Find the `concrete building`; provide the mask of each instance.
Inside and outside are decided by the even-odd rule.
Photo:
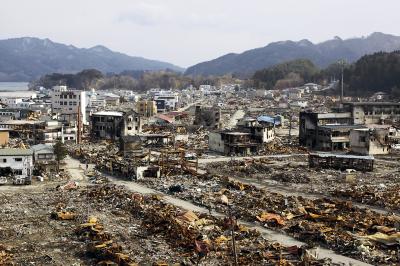
[[[10,175],[15,177],[19,177],[30,180],[32,175],[33,169],[33,151],[29,149],[12,149],[6,148],[8,149],[0,149],[0,169],[1,175]]]
[[[333,150],[340,150],[349,148],[350,144],[350,130],[365,128],[371,124],[376,124],[380,125],[389,124],[389,125],[400,121],[400,103],[384,102],[344,102],[341,107],[334,110],[337,112],[324,113],[300,112],[299,144],[314,150],[329,150],[329,146]]]
[[[221,109],[220,107],[212,106],[205,106],[197,105],[195,108],[195,114],[194,125],[199,125],[209,128],[217,129],[221,127]]]
[[[355,129],[350,132],[350,141],[351,151],[358,154],[365,155],[371,155],[388,154],[390,150],[389,133],[389,129],[379,128],[363,128],[361,129]]]
[[[91,117],[91,134],[93,138],[109,139],[116,140],[123,136],[134,135],[140,133],[142,130],[142,125],[141,120],[139,116],[136,112],[132,111],[128,112],[110,111],[102,111],[94,113]]]
[[[304,112],[300,112],[300,116],[299,118],[300,122],[299,131],[299,141],[300,145],[304,146],[310,149],[321,149],[319,148],[327,149],[331,145],[332,147],[332,139],[335,128],[341,132],[336,137],[343,137],[343,128],[341,129],[338,127],[342,126],[346,127],[352,125],[352,117],[350,112],[342,113],[324,113]],[[348,143],[349,130],[345,141]],[[324,143],[328,138],[330,139],[329,143]],[[343,148],[348,147],[343,145]],[[327,126],[325,128],[322,126]]]
[[[70,126],[65,126],[61,123],[57,121],[47,121],[46,124],[45,128],[40,132],[41,134],[41,143],[54,143],[58,140],[61,140],[62,143],[76,143],[77,139],[77,129],[76,125]]]
[[[209,150],[224,154],[225,155],[237,155],[246,156],[254,154],[257,154],[259,150],[260,144],[253,139],[251,134],[242,132],[226,131],[222,131],[218,132],[209,132]]]
[[[162,90],[154,94],[154,99],[157,103],[157,107],[158,111],[174,110],[178,108],[179,100],[179,94],[172,91],[164,91]],[[160,108],[162,106],[165,108]]]
[[[34,117],[35,116],[37,112],[35,111],[30,110],[21,108],[0,108],[0,121],[12,120],[19,119],[26,119],[30,117]]]
[[[352,120],[353,124],[387,124],[387,122],[400,121],[400,103],[388,102],[350,102],[348,103],[343,103],[342,111],[351,113]]]
[[[151,117],[157,114],[157,106],[155,101],[150,101],[145,100],[137,102],[137,112],[140,116],[145,117]]]
[[[363,125],[322,125],[317,127],[317,135],[315,141],[314,146],[311,146],[311,149],[323,151],[341,151],[350,149],[350,132],[353,130],[363,128]]]
[[[34,91],[4,91],[0,92],[0,103],[7,104],[16,104],[23,101],[28,101],[37,98],[37,93]]]
[[[55,86],[51,95],[52,111],[53,115],[57,115],[58,119],[59,120],[65,123],[73,123],[77,121],[78,113],[80,112],[82,124],[87,124],[86,117],[86,92],[78,90],[71,90],[64,86]]]
[[[112,93],[106,92],[108,93],[104,93],[102,96],[104,99],[106,103],[106,105],[112,106],[116,106],[120,104],[120,96],[113,93]]]
[[[260,122],[256,119],[250,118],[244,118],[238,122],[237,127],[241,132],[249,133],[252,135],[253,139],[260,143],[268,143],[274,140],[275,136],[274,130],[274,126],[271,124],[263,123],[265,124],[258,123]]]

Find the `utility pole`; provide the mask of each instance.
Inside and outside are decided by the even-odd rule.
[[[234,219],[232,214],[231,205],[230,206],[228,202],[228,209],[229,219],[231,227],[230,229],[231,229],[232,247],[233,257],[234,261],[234,265],[237,266],[238,266],[237,254],[235,240],[235,231],[234,233],[236,223],[236,219]]]
[[[81,133],[82,135],[82,131],[81,129],[82,125],[81,112],[81,104],[80,101],[78,105],[77,122],[77,144],[81,144],[82,137]]]
[[[343,60],[340,60],[339,62],[341,66],[341,97],[340,99],[342,104],[344,100],[344,70],[345,60],[341,59]]]

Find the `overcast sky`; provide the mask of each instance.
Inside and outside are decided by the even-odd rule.
[[[344,38],[364,36],[376,31],[400,35],[399,0],[186,0],[8,0],[0,0],[0,39],[28,36],[50,39],[54,41],[81,47],[90,47],[100,44],[113,50],[137,56],[166,61],[185,67],[203,61],[209,60],[230,52],[241,52],[245,50],[263,46],[274,41],[308,39],[316,43],[337,36]]]

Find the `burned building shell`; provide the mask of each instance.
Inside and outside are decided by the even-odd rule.
[[[101,112],[94,113],[91,117],[91,134],[93,138],[102,139],[118,140],[122,136],[134,135],[140,133],[142,129],[141,119],[137,113],[133,111],[128,112],[110,111],[99,111]]]

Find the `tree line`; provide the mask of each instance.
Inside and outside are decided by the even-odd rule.
[[[118,74],[110,73],[105,74],[95,69],[87,69],[75,74],[67,74],[55,73],[44,75],[41,78],[30,83],[30,88],[35,89],[40,87],[51,88],[57,85],[66,85],[69,87],[83,90],[93,88],[101,90],[112,89],[123,89],[144,92],[152,88],[173,89],[183,89],[188,87],[191,85],[197,87],[203,84],[217,86],[228,83],[237,83],[241,81],[231,75],[202,77],[204,76],[186,76],[180,73],[171,70],[157,71],[125,71]]]
[[[400,98],[400,51],[393,52],[380,52],[364,56],[357,61],[351,64],[347,64],[343,62],[337,62],[324,69],[318,69],[310,60],[302,59],[290,61],[257,71],[251,79],[254,86],[258,88],[273,89],[279,89],[299,86],[305,83],[312,82],[323,84],[328,84],[332,79],[340,80],[343,67],[345,91],[347,95],[362,96],[367,96],[377,92],[384,92]]]

